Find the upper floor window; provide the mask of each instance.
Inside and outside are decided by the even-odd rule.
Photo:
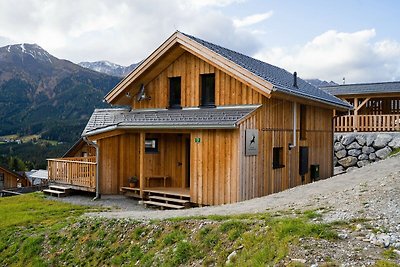
[[[203,107],[215,107],[215,74],[211,73],[213,74],[202,74],[201,77],[201,104],[199,104]]]
[[[307,116],[307,109],[306,105],[300,105],[300,140],[306,140],[306,134]]]
[[[169,78],[169,107],[172,108],[181,108],[181,77],[173,77]]]

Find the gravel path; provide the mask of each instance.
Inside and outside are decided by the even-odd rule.
[[[360,211],[364,216],[375,217],[381,216],[388,217],[388,220],[400,222],[400,157],[396,156],[364,167],[351,172],[313,183],[297,187],[278,193],[238,203],[182,210],[170,210],[166,211],[147,209],[135,204],[131,205],[127,204],[123,210],[97,213],[89,213],[88,216],[98,216],[110,218],[158,219],[164,219],[174,217],[179,217],[209,215],[224,215],[261,212],[266,211],[276,211],[292,209],[307,210],[321,208],[330,209],[324,215],[325,221],[346,220],[360,217]]]

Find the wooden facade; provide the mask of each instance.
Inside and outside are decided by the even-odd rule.
[[[151,55],[143,64],[143,70],[139,67],[106,96],[107,102],[115,104],[129,104],[133,110],[148,109],[162,109],[169,108],[169,78],[181,76],[181,108],[200,107],[200,74],[215,73],[215,103],[216,107],[244,105],[260,106],[233,129],[145,129],[141,128],[117,129],[89,135],[89,139],[96,142],[99,147],[99,177],[101,194],[119,194],[121,188],[128,186],[128,177],[139,176],[139,188],[142,195],[146,187],[145,178],[153,176],[168,176],[167,187],[188,189],[190,193],[190,201],[200,205],[214,205],[232,203],[270,194],[312,181],[309,168],[312,164],[319,165],[319,179],[329,178],[333,173],[333,153],[332,149],[333,135],[333,106],[308,99],[279,93],[270,94],[272,87],[265,82],[263,91],[257,78],[246,78],[243,73],[232,67],[224,67],[215,59],[182,45],[171,45],[167,42],[160,48],[167,47],[161,56]],[[253,156],[247,156],[245,150],[245,136],[248,129],[258,131],[258,154]],[[304,175],[299,174],[300,147],[308,147],[307,171]],[[138,102],[131,96],[137,94],[143,80],[150,99]],[[157,139],[159,149],[155,152],[145,152],[145,143],[147,139]],[[282,163],[278,168],[273,168],[274,148],[279,149]],[[150,187],[162,187],[162,181],[151,180]]]
[[[0,190],[21,187],[25,187],[30,185],[29,181],[28,180],[25,176],[0,166]]]

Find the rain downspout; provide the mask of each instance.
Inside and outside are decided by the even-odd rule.
[[[95,143],[94,142],[89,140],[87,137],[83,137],[83,140],[89,145],[91,145],[95,147],[96,151],[96,190],[96,194],[94,198],[93,197],[93,201],[101,198],[99,187],[99,159],[100,153],[99,146]]]
[[[297,143],[296,126],[297,128],[297,102],[293,102],[293,141],[290,145],[289,143],[289,150],[296,147]],[[294,87],[298,88],[297,81],[297,72],[294,72],[293,79],[294,77],[293,86]]]

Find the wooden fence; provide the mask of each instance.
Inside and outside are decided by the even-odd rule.
[[[335,128],[335,132],[350,132],[354,131],[361,132],[381,132],[400,131],[400,114],[396,114],[394,115],[351,115],[339,116],[334,118]]]
[[[91,188],[95,188],[96,172],[96,157],[79,157],[75,158],[48,159],[48,167],[49,181],[52,182],[84,187]]]

